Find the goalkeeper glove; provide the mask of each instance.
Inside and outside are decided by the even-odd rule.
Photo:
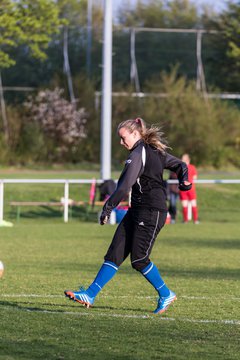
[[[113,211],[109,209],[107,210],[103,208],[103,209],[100,216],[100,224],[103,225],[107,223],[110,217],[111,211]]]
[[[181,182],[179,185],[179,190],[183,191],[187,191],[191,189],[192,187],[192,183],[188,184],[190,185],[185,185],[184,182]]]

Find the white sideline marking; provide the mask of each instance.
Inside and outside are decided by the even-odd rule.
[[[44,310],[40,309],[20,308],[22,309],[17,309],[18,311],[37,312],[46,314],[61,315],[71,315],[79,317],[84,316],[95,316],[104,317],[117,318],[140,319],[150,319],[164,321],[177,321],[193,323],[217,324],[230,325],[240,325],[240,320],[227,320],[201,319],[177,318],[162,317],[158,315],[144,315],[124,314],[104,313],[90,312],[92,311],[86,312],[81,312],[59,311]]]
[[[90,312],[92,311],[78,313],[80,312],[60,311],[56,311],[40,309],[32,308],[18,308],[17,310],[19,311],[36,312],[48,314],[63,315],[86,316],[95,316],[117,318],[144,319],[154,319],[166,321],[178,321],[194,323],[212,323],[219,324],[240,325],[240,320],[227,320],[201,319],[179,318],[175,318],[163,317],[156,315],[142,315],[126,314],[104,313]],[[29,297],[34,298],[64,298],[64,295],[51,295],[29,294],[2,294],[1,297],[4,298],[25,298]],[[183,298],[197,300],[210,300],[214,298],[209,297],[195,297],[183,296],[179,298]],[[132,298],[153,299],[157,298],[154,296],[132,296]],[[103,298],[128,298],[128,296],[114,296],[100,296]],[[229,298],[226,300],[235,300],[239,302],[240,298]],[[8,306],[3,306],[6,308]]]
[[[11,298],[29,298],[27,297],[36,298],[65,298],[64,294],[60,295],[60,294],[53,295],[55,294],[50,295],[32,294],[2,294],[0,297]],[[198,296],[186,296],[182,295],[184,296],[178,296],[178,299],[183,298],[181,299],[200,300],[212,300],[216,301],[216,297]],[[129,295],[101,295],[100,293],[99,298],[119,298],[117,299],[129,298]],[[131,298],[142,299],[156,299],[158,295],[154,296],[147,296],[135,295],[131,295]],[[240,301],[240,298],[236,297],[226,297],[225,295],[224,299],[226,300],[235,301]]]

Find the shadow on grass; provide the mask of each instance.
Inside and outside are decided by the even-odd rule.
[[[94,315],[96,310],[111,311],[123,311],[126,313],[132,312],[136,313],[141,313],[142,315],[151,314],[151,310],[144,308],[131,308],[128,306],[125,307],[121,306],[113,307],[115,306],[104,306],[94,305],[94,309],[88,309],[83,305],[79,303],[72,300],[68,300],[70,301],[63,304],[43,303],[37,307],[35,303],[27,301],[16,302],[4,301],[0,301],[0,306],[11,308],[21,311],[28,312],[44,313],[57,314],[67,314],[70,312],[69,309],[75,309],[74,313],[78,314],[78,309],[81,313],[82,309],[90,313],[83,313],[86,315]],[[51,309],[47,308],[51,306]]]
[[[32,210],[32,208],[25,208],[21,209],[21,213],[19,218],[19,222],[22,219],[40,219],[38,218],[56,219],[63,218],[64,214],[63,213],[63,208],[57,208],[49,206],[36,206],[36,210]],[[70,220],[73,219],[77,219],[81,221],[90,222],[96,222],[98,215],[97,210],[91,210],[86,207],[78,206],[73,206],[69,211],[68,215]],[[17,219],[17,213],[14,209],[8,212],[8,218],[13,219]]]
[[[58,346],[56,345],[49,344],[48,339],[41,339],[35,340],[37,339],[27,341],[26,339],[21,340],[18,338],[17,340],[11,339],[6,339],[2,338],[1,340],[0,359],[12,359],[25,360],[49,359],[49,354],[53,354],[52,355],[51,359],[57,359],[55,360],[65,359],[65,357],[61,357],[61,355],[54,356],[58,351]]]
[[[208,267],[207,263],[203,266],[198,266],[198,265],[194,268],[192,264],[188,266],[189,268],[181,266],[178,267],[171,265],[170,266],[165,264],[163,265],[158,261],[156,259],[155,263],[162,273],[172,276],[176,278],[210,279],[214,279],[231,280],[239,280],[239,268],[231,269],[226,268],[218,266],[214,267],[215,268]],[[124,266],[118,270],[117,276],[120,278],[122,274],[129,277],[129,281],[135,281],[137,275],[136,271],[132,269],[129,262],[129,267]],[[89,264],[84,264],[84,272],[90,274],[94,277],[99,269],[95,265]],[[73,269],[73,272],[79,269],[79,263],[68,262],[70,263],[65,263],[66,268]],[[85,281],[83,277],[82,284],[85,285]],[[141,278],[142,276],[140,273],[139,275]],[[130,278],[133,277],[133,279]]]
[[[197,239],[188,239],[188,240],[176,238],[166,239],[168,247],[169,246],[180,247],[180,248],[184,247],[189,248],[189,247],[198,248],[212,248],[229,250],[236,249],[240,249],[240,243],[239,238],[228,240],[229,239],[207,239],[203,238]]]
[[[178,277],[181,278],[203,279],[226,280],[239,280],[239,269],[224,269],[226,268],[217,267],[213,269],[209,268],[207,266],[205,267],[193,269],[179,269],[171,267],[164,267],[164,271],[168,276],[172,276],[176,278]]]

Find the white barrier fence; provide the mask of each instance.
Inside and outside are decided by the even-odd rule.
[[[4,217],[4,185],[7,184],[64,184],[64,199],[63,203],[64,211],[64,222],[68,223],[69,215],[69,188],[70,184],[92,184],[93,179],[76,180],[74,179],[17,179],[0,179],[0,224]],[[194,184],[240,184],[240,179],[224,179],[220,180],[196,180]],[[168,180],[168,183],[179,183],[175,180]],[[96,183],[99,184],[103,182],[103,180],[96,180]]]
[[[7,184],[63,184],[64,186],[64,192],[63,196],[64,200],[63,202],[64,212],[64,222],[68,222],[69,214],[69,185],[72,184],[92,184],[93,180],[94,179],[85,179],[80,180],[70,179],[0,179],[0,224],[2,220],[3,222],[4,216],[4,185]],[[102,183],[102,180],[96,180],[96,183]]]

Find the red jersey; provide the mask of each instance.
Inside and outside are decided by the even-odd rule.
[[[187,164],[188,170],[188,181],[192,183],[192,187],[190,190],[186,191],[180,191],[180,199],[182,200],[186,200],[190,201],[196,199],[196,191],[194,181],[194,177],[196,180],[197,172],[196,168],[194,165],[190,164],[188,166]]]
[[[188,179],[190,183],[191,181],[192,185],[193,183],[192,188],[195,188],[194,179],[195,178],[196,180],[197,174],[197,170],[195,166],[191,164],[189,164],[188,167]]]

